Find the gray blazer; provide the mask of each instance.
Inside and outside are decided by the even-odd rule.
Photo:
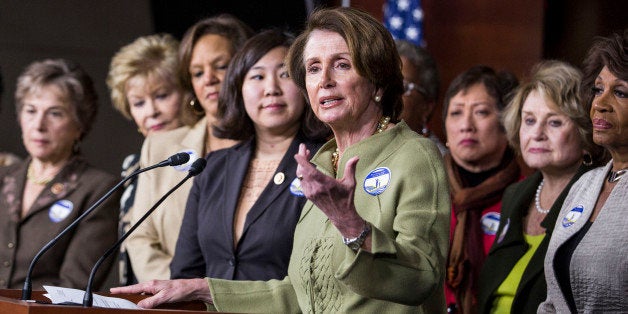
[[[570,264],[570,283],[578,313],[602,312],[623,313],[628,312],[628,207],[628,175],[617,182],[601,211],[587,233],[574,251]],[[545,275],[547,282],[547,299],[539,306],[538,313],[569,313],[569,309],[556,278],[554,261],[558,248],[581,229],[589,219],[596,203],[602,186],[612,165],[612,160],[604,167],[599,167],[583,175],[572,187],[561,209],[549,245],[544,263]]]

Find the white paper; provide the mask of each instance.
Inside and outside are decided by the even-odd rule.
[[[48,293],[44,295],[50,299],[53,304],[57,304],[67,302],[82,304],[85,293],[85,291],[76,289],[51,286],[44,286],[44,288]],[[120,298],[109,297],[93,294],[93,306],[96,307],[108,308],[125,309],[142,309],[134,303],[128,300]]]

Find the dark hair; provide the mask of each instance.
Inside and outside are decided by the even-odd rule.
[[[247,39],[254,34],[252,29],[242,21],[231,15],[227,14],[220,15],[200,20],[187,30],[181,42],[178,55],[179,61],[179,74],[183,87],[192,91],[192,85],[189,70],[193,49],[197,41],[205,35],[210,34],[220,35],[228,39],[231,43],[232,54],[239,50]]]
[[[345,7],[319,9],[312,13],[307,22],[305,30],[297,37],[288,54],[287,61],[290,74],[298,86],[305,92],[305,66],[303,58],[304,49],[313,30],[325,30],[337,33],[346,41],[357,72],[383,91],[381,103],[383,114],[391,117],[391,122],[397,122],[402,109],[403,79],[400,59],[396,49],[394,41],[388,30],[377,20],[367,13],[354,8]]]
[[[621,80],[628,81],[628,29],[625,29],[622,35],[615,33],[607,37],[597,37],[583,62],[583,77],[581,90],[583,94],[584,105],[590,110],[594,96],[592,89],[596,79],[603,67],[607,67],[611,73]]]
[[[245,76],[254,65],[271,50],[277,47],[284,47],[289,48],[295,36],[277,29],[271,29],[260,33],[250,38],[232,59],[225,75],[223,92],[220,93],[217,111],[218,121],[213,128],[214,136],[238,140],[248,139],[254,136],[255,130],[253,122],[246,112],[242,92],[242,88]],[[301,120],[301,132],[306,138],[314,140],[324,140],[330,133],[330,129],[316,118],[310,106],[306,105]]]
[[[436,102],[438,96],[440,84],[440,79],[436,63],[434,59],[427,50],[406,40],[395,40],[396,45],[399,55],[405,57],[418,69],[419,83],[424,91],[424,95],[426,102]]]
[[[482,65],[478,65],[472,67],[459,75],[451,82],[445,94],[442,115],[443,121],[447,120],[446,119],[449,105],[452,98],[460,92],[466,90],[476,84],[482,84],[490,96],[496,100],[496,107],[501,113],[510,100],[512,91],[518,86],[518,80],[511,72],[503,71],[497,73],[490,67]]]
[[[15,94],[16,112],[20,115],[24,99],[30,94],[46,86],[55,86],[59,88],[65,98],[71,106],[73,114],[81,129],[81,140],[89,132],[96,117],[98,109],[97,95],[91,78],[80,65],[72,61],[61,59],[49,59],[41,61],[32,62],[17,79],[17,86]]]

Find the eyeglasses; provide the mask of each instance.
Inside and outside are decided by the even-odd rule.
[[[426,95],[425,89],[419,86],[419,85],[412,82],[409,82],[404,80],[403,83],[404,88],[404,92],[403,95],[405,96],[409,96],[413,90],[424,96]]]

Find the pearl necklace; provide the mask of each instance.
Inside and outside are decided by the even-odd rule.
[[[613,183],[619,181],[624,174],[628,171],[628,168],[623,168],[623,169],[616,171],[612,171],[612,169],[609,173],[607,180],[609,183]]]
[[[387,127],[390,120],[390,117],[386,116],[382,116],[378,122],[376,130],[373,134],[375,134],[382,133],[386,128]],[[340,153],[338,147],[337,147],[333,153],[331,159],[334,172],[335,173],[337,173],[338,164],[339,160],[339,155]]]
[[[541,207],[540,200],[540,196],[542,188],[544,184],[544,178],[540,183],[536,191],[535,198],[535,208],[538,212],[542,214],[546,214],[550,212],[550,210],[548,209],[544,209]]]

